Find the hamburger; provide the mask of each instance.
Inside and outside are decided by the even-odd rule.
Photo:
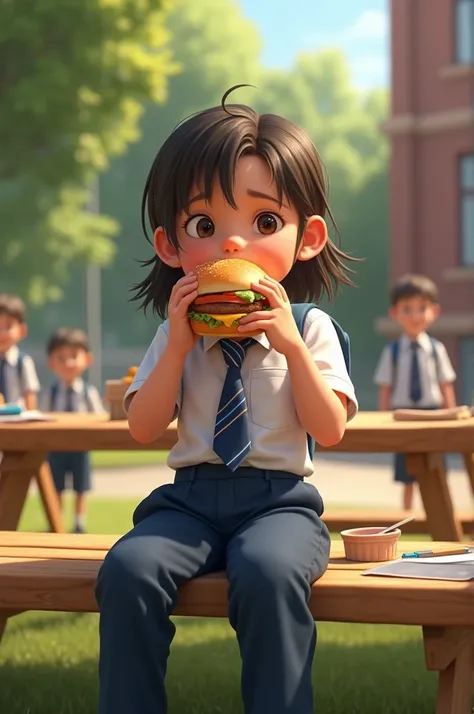
[[[189,308],[188,315],[192,329],[197,334],[203,336],[247,337],[259,334],[261,330],[245,333],[238,333],[237,328],[241,318],[252,312],[270,309],[267,299],[262,295],[251,288],[251,284],[256,282],[264,276],[264,271],[254,264],[238,258],[211,261],[198,266],[195,271],[198,281],[198,295]]]

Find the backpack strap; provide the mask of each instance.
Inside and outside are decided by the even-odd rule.
[[[23,352],[19,351],[18,353],[17,364],[17,371],[18,379],[21,385],[23,384],[24,366],[24,356],[25,356]]]
[[[300,303],[296,304],[291,304],[292,313],[299,332],[302,338],[304,337],[304,328],[307,316],[312,309],[317,308],[317,305],[310,303]],[[329,316],[337,334],[349,376],[350,376],[351,361],[350,356],[350,341],[349,337],[338,323],[330,316]],[[308,451],[311,458],[313,458],[315,449],[315,443],[312,437],[308,433],[307,437],[308,443]]]
[[[52,384],[50,391],[50,411],[53,412],[56,410],[58,395],[59,388],[59,384],[56,382]]]
[[[391,380],[391,390],[394,390],[398,374],[398,364],[400,348],[400,343],[398,339],[390,344],[391,356],[392,373]]]
[[[87,411],[87,412],[92,413],[94,412],[94,406],[91,399],[89,392],[89,384],[84,380],[83,379],[84,398]]]
[[[432,348],[432,353],[435,365],[437,379],[439,384],[441,384],[441,371],[439,354],[438,349],[438,345],[440,344],[438,340],[430,336],[430,340]]]

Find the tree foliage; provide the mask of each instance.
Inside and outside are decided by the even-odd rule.
[[[126,155],[112,162],[111,169],[101,180],[101,206],[103,211],[115,217],[121,225],[116,261],[103,274],[103,308],[106,342],[113,345],[117,340],[130,345],[146,341],[153,330],[155,322],[151,319],[146,323],[141,316],[136,316],[136,306],[129,303],[129,287],[143,277],[144,268],[140,267],[139,261],[149,257],[152,250],[142,234],[139,215],[141,196],[147,173],[158,150],[177,122],[194,112],[219,103],[223,94],[230,86],[240,83],[258,84],[261,70],[258,61],[261,43],[258,33],[252,22],[245,18],[234,0],[199,0],[181,0],[169,17],[167,25],[171,34],[171,50],[182,71],[170,78],[166,104],[148,106],[141,123],[141,140],[130,147]],[[253,89],[239,90],[237,101],[253,101],[258,93]],[[122,316],[127,315],[129,319],[117,323],[117,305]]]
[[[105,263],[113,257],[112,237],[119,228],[114,220],[88,214],[89,186],[95,174],[107,168],[110,156],[123,152],[128,144],[138,138],[138,125],[143,103],[149,99],[164,101],[167,77],[177,69],[171,60],[164,23],[166,3],[161,0],[49,0],[29,4],[0,0],[0,134],[5,137],[0,154],[0,208],[3,228],[0,243],[9,273],[17,289],[24,290],[32,302],[58,298],[67,276],[69,263],[81,259]]]

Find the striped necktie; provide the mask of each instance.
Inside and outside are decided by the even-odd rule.
[[[247,349],[256,341],[251,338],[246,338],[245,340],[237,341],[230,339],[223,339],[219,341],[227,367],[227,372],[216,417],[213,446],[214,451],[218,455],[231,471],[235,471],[239,466],[251,449],[251,442],[247,411],[247,403],[241,376],[241,368]]]
[[[67,386],[66,390],[65,399],[65,412],[73,412],[77,411],[77,403],[76,394],[72,386]]]
[[[414,340],[411,344],[412,353],[410,379],[410,399],[416,404],[421,400],[422,394],[421,380],[419,360],[419,352],[420,344]]]

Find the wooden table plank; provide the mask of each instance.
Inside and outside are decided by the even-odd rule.
[[[106,415],[80,414],[60,414],[54,422],[29,422],[17,424],[2,424],[0,431],[0,451],[21,451],[120,450],[168,450],[177,442],[176,422],[171,425],[162,437],[147,445],[139,444],[132,439],[126,421],[110,421]],[[328,451],[360,453],[434,453],[442,446],[444,452],[470,453],[474,444],[474,419],[432,422],[404,422],[394,421],[391,413],[377,412],[361,412],[348,425],[342,441],[334,447],[325,448],[318,446],[317,451]]]
[[[319,620],[400,624],[457,626],[474,626],[474,583],[412,580],[407,579],[364,577],[356,570],[329,569],[314,586],[310,605],[314,617]],[[94,589],[100,561],[36,560],[28,562],[21,558],[0,558],[0,610],[26,610],[31,609],[88,612],[97,612]],[[222,574],[212,574],[195,580],[183,587],[175,614],[225,617],[227,613],[227,581]]]

